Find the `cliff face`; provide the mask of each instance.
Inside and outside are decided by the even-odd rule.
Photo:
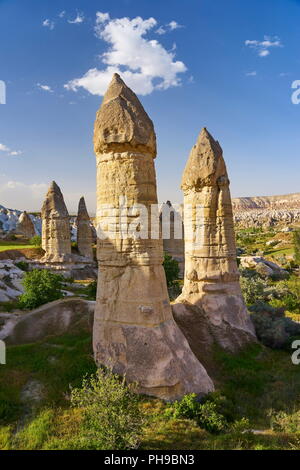
[[[274,226],[278,224],[300,224],[300,192],[287,195],[237,198],[232,200],[234,215],[234,220],[235,224],[244,227]]]
[[[293,194],[274,196],[250,197],[233,198],[232,203],[234,211],[237,212],[254,209],[264,209],[285,210],[300,209],[300,193],[293,193]]]

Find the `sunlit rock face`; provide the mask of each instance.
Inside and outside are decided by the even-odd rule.
[[[53,181],[50,186],[43,204],[41,213],[42,221],[42,248],[46,251],[42,261],[56,263],[70,262],[72,258],[71,255],[71,241],[69,215],[61,191],[57,184]]]
[[[77,224],[77,241],[78,251],[80,255],[88,259],[93,260],[93,237],[94,239],[90,218],[86,206],[85,202],[84,197],[81,197],[78,207]]]
[[[19,235],[20,234],[29,239],[35,236],[36,232],[35,227],[31,218],[27,213],[25,210],[24,212],[22,212],[18,220],[16,227],[16,231]]]
[[[193,351],[200,358],[215,343],[228,350],[234,351],[246,344],[256,340],[253,326],[243,299],[239,282],[239,275],[236,258],[236,250],[231,199],[229,187],[229,181],[221,147],[204,127],[199,136],[196,144],[192,149],[182,177],[182,189],[184,193],[185,262],[185,271],[183,292],[173,307],[174,316],[178,324],[186,336]]]
[[[154,162],[156,154],[156,138],[152,122],[136,96],[125,84],[116,73],[110,84],[96,117],[94,137],[94,145],[97,158],[97,206],[98,246],[97,254],[99,263],[98,290],[95,314],[93,339],[95,358],[98,364],[104,364],[120,374],[126,374],[126,380],[139,383],[139,392],[170,400],[180,397],[187,393],[194,392],[202,395],[213,390],[213,384],[203,367],[192,352],[184,336],[173,320],[162,263],[163,259],[162,239],[150,237],[151,225],[147,215],[141,220],[140,203],[149,211],[152,204],[157,204],[156,181]],[[121,200],[129,208],[134,207],[129,216],[115,231],[111,231],[112,210],[106,211],[102,208],[112,206],[117,212],[120,208]],[[138,230],[148,236],[138,237]],[[157,229],[159,233],[158,214],[157,214]]]

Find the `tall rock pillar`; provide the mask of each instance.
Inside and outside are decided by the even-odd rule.
[[[94,143],[97,160],[97,194],[98,258],[99,264],[98,289],[94,325],[93,342],[96,362],[112,368],[115,373],[126,374],[127,381],[139,383],[139,392],[167,399],[174,399],[191,392],[203,394],[213,390],[213,385],[205,370],[190,349],[186,340],[174,321],[171,311],[162,263],[163,256],[161,239],[148,237],[152,229],[144,227],[151,218],[146,215],[141,223],[141,206],[149,212],[152,204],[157,204],[156,183],[154,160],[156,153],[156,139],[152,122],[136,96],[125,84],[117,74],[115,74],[104,97],[95,121]],[[122,204],[122,200],[129,209],[130,216],[115,226],[114,231],[110,228],[115,222],[116,216]],[[143,233],[141,237],[136,235],[139,230]],[[136,229],[134,234],[131,229],[135,225]]]
[[[239,282],[239,275],[236,258],[236,249],[229,181],[221,147],[204,127],[201,132],[195,145],[192,149],[183,174],[181,187],[184,193],[185,262],[185,274],[183,291],[173,307],[173,311],[175,319],[187,338],[192,349],[197,357],[203,357],[204,352],[208,353],[212,344],[215,343],[228,350],[235,351],[249,342],[256,341],[254,329],[243,299]]]
[[[85,202],[84,197],[80,197],[78,208],[77,223],[77,243],[79,254],[87,258],[88,259],[93,260],[93,237],[94,239],[90,218],[86,206]]]
[[[71,245],[70,228],[69,215],[59,186],[53,181],[50,186],[43,204],[41,212],[42,222],[42,248],[45,250],[45,254],[42,260],[43,262],[56,263],[71,262]]]

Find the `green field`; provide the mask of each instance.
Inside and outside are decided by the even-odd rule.
[[[262,430],[259,435],[249,432],[231,431],[215,435],[201,428],[192,419],[170,418],[165,417],[165,410],[168,405],[160,400],[141,396],[140,406],[145,416],[145,423],[139,448],[152,450],[185,449],[300,449],[300,442],[296,432],[273,432],[270,427],[270,414],[283,410],[291,413],[300,406],[300,380],[299,367],[292,364],[289,351],[275,351],[256,345],[234,356],[220,351],[215,351],[217,394],[221,394],[226,405],[226,413],[232,414],[234,419],[248,418],[251,429]],[[84,375],[95,371],[91,345],[91,337],[85,333],[79,336],[69,336],[53,338],[36,344],[9,347],[7,353],[7,365],[1,366],[0,385],[0,449],[68,449],[74,447],[74,437],[78,432],[82,418],[81,409],[71,409],[69,399],[70,385],[79,386]],[[43,394],[40,401],[24,402],[21,397],[21,392],[29,381],[35,381],[42,385]]]

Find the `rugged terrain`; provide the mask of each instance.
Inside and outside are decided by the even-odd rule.
[[[259,226],[271,227],[277,224],[283,224],[287,225],[300,223],[300,193],[293,193],[293,194],[273,196],[251,197],[234,198],[232,201],[233,206],[235,223],[240,226],[249,227],[261,227]]]

